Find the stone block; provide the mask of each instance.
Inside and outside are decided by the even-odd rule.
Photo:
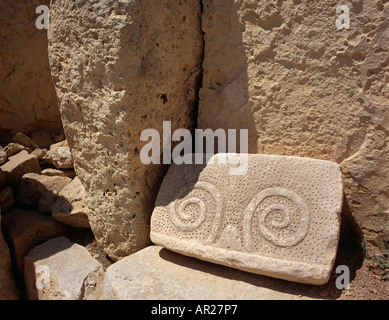
[[[24,150],[9,158],[9,161],[0,167],[3,171],[5,173],[7,185],[11,186],[16,191],[24,174],[29,173],[41,173],[41,168],[39,164],[38,159],[34,156],[29,154]]]
[[[24,134],[20,132],[18,133],[16,133],[13,138],[13,143],[19,144],[23,146],[32,150],[34,150],[39,147],[38,146],[33,140]]]
[[[19,209],[14,209],[3,216],[3,223],[4,233],[9,242],[10,248],[14,257],[16,266],[20,274],[23,275],[23,262],[25,256],[31,248],[48,240],[62,235],[66,235],[69,231],[67,226],[58,222],[51,217],[43,215],[35,211]]]
[[[87,205],[85,201],[85,189],[82,184],[80,180],[76,177],[73,181],[68,184],[59,194],[55,202],[51,207],[51,210],[53,218],[65,224],[71,225],[75,227],[82,228],[90,228],[88,217],[89,210]]]
[[[340,230],[340,216],[343,200],[342,174],[338,164],[327,161],[296,157],[247,154],[247,172],[241,175],[230,175],[231,165],[227,162],[223,165],[220,154],[211,158],[214,164],[172,165],[165,178],[160,189],[151,221],[151,238],[154,243],[189,256],[247,271],[292,281],[319,285],[328,282],[336,255]]]
[[[103,300],[110,300],[304,300],[318,297],[309,293],[303,288],[292,287],[286,282],[257,275],[187,257],[157,246],[150,246],[109,266],[106,271]]]
[[[28,173],[23,176],[19,186],[18,196],[17,198],[20,203],[26,206],[31,207],[38,208],[39,211],[45,213],[51,213],[51,206],[56,200],[57,196],[64,187],[72,181],[70,178],[66,177],[54,176],[50,176],[42,175],[34,173]]]
[[[52,164],[56,169],[72,169],[74,165],[73,162],[73,158],[69,146],[64,146],[66,147],[60,147],[52,149],[50,149],[42,159],[42,161]]]
[[[104,270],[102,265],[95,259],[91,255],[85,247],[74,243],[65,237],[58,237],[33,248],[25,258],[25,266],[24,271],[27,295],[30,300],[97,300],[101,298],[104,280]]]

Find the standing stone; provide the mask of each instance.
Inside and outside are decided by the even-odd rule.
[[[158,1],[120,1],[106,0],[98,2],[59,0],[52,3],[49,34],[49,60],[59,100],[66,136],[73,155],[75,169],[88,194],[89,220],[97,241],[112,259],[120,259],[150,244],[149,232],[150,216],[164,169],[162,165],[146,165],[141,162],[140,153],[146,142],[140,142],[141,133],[146,129],[155,129],[162,135],[163,120],[171,120],[173,131],[179,128],[192,128],[196,101],[196,91],[201,70],[202,48],[203,43],[200,23],[201,7],[199,0],[177,1],[164,0]]]
[[[318,285],[328,282],[336,256],[340,231],[340,214],[342,209],[343,193],[342,175],[339,165],[332,162],[306,158],[248,154],[240,175],[231,175],[231,169],[235,167],[228,163],[221,163],[221,154],[213,157],[215,164],[172,165],[163,182],[156,203],[151,222],[151,238],[154,243],[183,254],[250,272],[293,281]]]
[[[34,21],[41,15],[36,13],[37,7],[41,5],[50,5],[50,0],[19,0],[17,1],[0,1],[0,49],[0,127],[0,132],[10,130],[14,133],[21,131],[28,133],[42,129],[55,133],[61,130],[62,126],[55,89],[50,73],[47,51],[47,29],[38,30]]]
[[[251,0],[204,0],[203,27],[205,42],[204,73],[203,86],[200,91],[198,128],[249,129],[249,148],[252,153],[298,156],[334,161],[341,165],[344,176],[345,192],[350,210],[362,230],[365,240],[389,239],[389,195],[388,191],[389,171],[389,145],[387,141],[389,126],[388,87],[387,82],[389,51],[389,6],[383,2],[367,1],[357,1],[331,2]],[[351,29],[338,29],[335,22],[342,17],[336,11],[337,3],[348,6],[350,13]]]
[[[65,237],[59,237],[48,241],[30,250],[24,261],[25,265],[24,271],[27,295],[30,300],[97,300],[101,298],[103,290],[104,276],[104,270],[102,265],[95,259],[91,255],[85,247],[74,243]]]
[[[11,258],[9,249],[7,244],[4,239],[1,228],[1,209],[0,212],[0,300],[18,300],[18,291],[17,291],[11,267]]]

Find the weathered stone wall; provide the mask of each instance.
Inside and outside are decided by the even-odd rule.
[[[85,1],[55,0],[51,6],[51,22],[49,32],[49,52],[51,69],[58,95],[67,138],[73,154],[76,173],[85,186],[88,194],[89,219],[91,227],[99,243],[113,259],[119,259],[150,244],[149,233],[150,218],[156,195],[164,170],[163,165],[144,165],[140,158],[140,152],[145,143],[140,141],[141,131],[151,128],[162,132],[162,124],[164,120],[172,121],[172,130],[179,128],[192,128],[197,84],[201,69],[202,52],[201,11],[200,2],[196,0],[173,2],[169,0],[157,1]]]
[[[344,176],[346,203],[367,240],[378,240],[389,236],[389,88],[388,84],[389,58],[389,3],[385,1],[323,1],[291,0],[281,1],[260,0],[256,1],[242,0],[204,0],[203,27],[205,39],[204,77],[201,91],[198,124],[200,128],[249,128],[249,151],[268,154],[302,156],[335,161],[341,164]],[[347,5],[350,10],[350,29],[338,29],[335,22],[340,15],[335,12],[338,5]]]
[[[39,14],[34,13],[39,5],[49,5],[50,0],[17,0],[13,1],[0,1],[0,8],[0,85],[0,133],[5,131],[29,133],[40,130],[45,130],[55,134],[62,129],[62,125],[55,91],[49,68],[47,49],[47,33],[45,29],[38,30],[35,24]]]

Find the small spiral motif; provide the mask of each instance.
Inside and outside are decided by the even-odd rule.
[[[303,199],[293,191],[283,188],[276,187],[263,190],[252,199],[245,211],[243,226],[244,234],[244,243],[247,250],[252,245],[252,234],[253,216],[258,211],[258,207],[267,199],[274,197],[279,199],[283,199],[287,202],[291,201],[295,207],[299,210],[298,223],[297,228],[293,233],[286,236],[280,236],[274,231],[285,229],[291,226],[293,214],[290,207],[282,203],[278,202],[269,204],[259,212],[258,221],[259,229],[264,238],[275,245],[283,247],[291,247],[296,245],[302,241],[308,233],[310,221],[310,213],[307,205]],[[267,224],[267,220],[270,215],[276,212],[280,212],[282,215],[282,220],[278,221],[274,220]]]
[[[211,231],[205,243],[210,243],[214,241],[218,233],[218,231],[221,225],[223,201],[219,191],[215,186],[207,182],[200,181],[193,185],[188,185],[184,187],[174,202],[170,207],[170,219],[177,228],[179,230],[183,232],[191,232],[201,227],[204,223],[208,215],[208,209],[210,205],[215,212],[214,221],[212,225]],[[199,198],[193,195],[197,191],[205,192],[213,199],[213,203],[205,203],[206,199]]]

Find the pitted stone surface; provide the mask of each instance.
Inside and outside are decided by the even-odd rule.
[[[247,172],[242,175],[230,175],[230,165],[220,163],[218,155],[214,156],[215,163],[204,165],[172,165],[161,187],[151,221],[151,238],[154,243],[186,255],[251,272],[303,283],[322,284],[328,281],[337,251],[343,195],[342,173],[338,164],[327,161],[296,157],[249,154],[247,160]]]
[[[111,259],[118,260],[149,245],[150,219],[158,189],[165,170],[162,165],[144,165],[139,154],[146,143],[139,140],[143,131],[151,128],[156,130],[162,135],[163,120],[170,120],[174,131],[179,128],[193,129],[196,89],[199,85],[203,47],[201,27],[201,6],[198,0],[178,1],[118,1],[114,0],[92,1],[56,0],[50,5],[49,58],[67,139],[74,161],[74,168],[86,191],[86,200],[89,210],[89,221],[97,241]]]

